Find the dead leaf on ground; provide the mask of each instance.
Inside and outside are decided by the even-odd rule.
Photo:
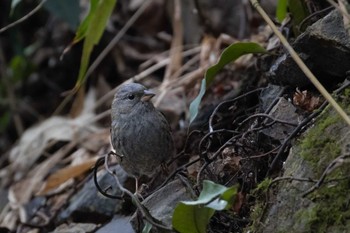
[[[320,97],[314,95],[306,90],[302,91],[301,91],[298,89],[297,89],[293,96],[293,101],[294,105],[295,105],[306,111],[311,112],[320,106],[322,102],[321,103]]]
[[[61,169],[56,172],[48,177],[40,190],[37,195],[44,195],[48,194],[65,182],[72,178],[78,177],[79,176],[83,174],[92,168],[95,163],[97,159],[97,157],[95,157],[91,159],[84,162],[83,163],[71,166]]]
[[[13,148],[10,153],[10,164],[8,167],[10,174],[15,174],[14,180],[16,181],[24,177],[28,172],[28,171],[47,149],[54,145],[55,142],[68,142],[85,138],[93,132],[98,132],[99,128],[93,124],[92,120],[95,115],[91,109],[91,102],[93,102],[94,97],[90,90],[86,97],[86,103],[83,105],[86,106],[79,117],[72,119],[72,118],[53,116],[37,125],[27,129],[20,139],[18,145]]]

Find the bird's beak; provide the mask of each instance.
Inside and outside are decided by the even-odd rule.
[[[144,93],[142,97],[141,96],[141,101],[146,102],[150,100],[151,98],[155,96],[155,93],[152,92],[147,90],[144,90]]]

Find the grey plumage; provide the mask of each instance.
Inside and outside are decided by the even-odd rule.
[[[164,117],[153,105],[149,100],[155,95],[147,90],[142,84],[130,83],[121,85],[117,90],[112,104],[111,119],[111,140],[113,148],[118,155],[122,156],[121,165],[126,172],[137,177],[141,175],[151,176],[161,164],[167,161],[173,156],[175,151],[174,144],[169,125]]]

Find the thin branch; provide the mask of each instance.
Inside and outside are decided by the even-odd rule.
[[[214,130],[212,124],[213,119],[218,110],[225,104],[229,103],[233,102],[232,103],[237,101],[245,97],[246,97],[251,94],[255,93],[259,91],[261,91],[265,88],[257,88],[257,89],[250,91],[239,96],[233,99],[222,102],[215,108],[209,119],[209,132],[213,132]]]
[[[338,167],[346,163],[349,163],[350,161],[350,154],[346,154],[339,156],[330,163],[324,171],[321,177],[313,187],[306,191],[302,194],[302,197],[305,197],[317,189],[323,184],[326,177],[329,174],[333,171]]]
[[[42,0],[34,9],[24,16],[16,21],[0,29],[0,34],[13,27],[25,21],[30,17],[40,10],[43,5],[44,5],[47,0]]]
[[[96,163],[96,166],[94,172],[94,180],[97,188],[99,192],[100,192],[104,195],[112,198],[119,199],[118,196],[109,195],[101,189],[97,182],[97,178],[96,177],[97,167],[104,161],[105,168],[109,174],[111,174],[115,179],[117,185],[120,190],[131,198],[133,202],[140,211],[147,221],[153,225],[162,229],[168,230],[172,230],[172,228],[168,226],[163,225],[161,222],[153,217],[146,208],[140,201],[137,196],[122,186],[117,175],[115,171],[111,170],[108,163],[109,157],[113,155],[116,156],[115,152],[109,152],[104,158],[100,158]]]

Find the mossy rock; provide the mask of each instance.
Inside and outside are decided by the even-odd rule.
[[[350,178],[348,177],[350,173],[350,163],[345,162],[333,170],[327,175],[324,183],[317,189],[305,197],[302,195],[316,183],[304,181],[280,181],[274,188],[274,192],[269,192],[268,206],[260,223],[255,224],[260,218],[253,219],[255,228],[253,232],[287,232],[291,233],[302,232],[350,232]],[[327,167],[334,159],[343,154],[349,153],[350,131],[350,127],[329,107],[316,121],[314,125],[295,143],[291,150],[284,167],[285,170],[283,176],[287,176],[299,178],[310,178],[314,180],[318,180],[324,172]],[[336,180],[332,182],[328,181]]]

